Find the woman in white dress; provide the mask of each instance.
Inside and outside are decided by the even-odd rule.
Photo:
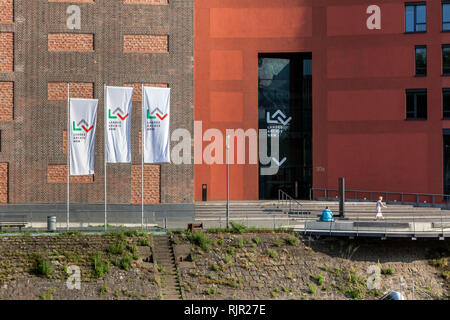
[[[380,195],[379,199],[376,204],[376,215],[375,220],[377,220],[379,218],[384,219],[383,215],[382,214],[381,209],[382,207],[387,208],[387,206],[383,204],[382,199],[384,198],[381,196]]]

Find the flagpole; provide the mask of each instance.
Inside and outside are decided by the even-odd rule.
[[[145,125],[145,121],[144,98],[144,86],[142,82],[141,83],[141,96],[142,94],[141,101],[142,120],[141,137],[141,227],[143,230],[144,226],[144,181],[143,183],[144,177],[144,147]]]
[[[66,176],[67,182],[67,215],[66,219],[67,227],[67,231],[69,231],[70,226],[69,228],[70,218],[69,219],[70,211],[70,131],[70,82],[67,82],[67,132],[66,143],[67,165],[67,178]]]
[[[106,95],[106,91],[107,87],[105,83],[104,85],[104,227],[105,233],[107,230],[107,177],[106,179],[107,173],[107,159],[106,161],[107,153],[107,148],[106,150],[107,142],[107,114]]]

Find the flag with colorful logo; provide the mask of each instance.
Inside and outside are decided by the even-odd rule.
[[[76,99],[72,98],[69,103],[69,112],[70,116],[69,120],[70,126],[70,175],[87,175],[94,174],[94,161],[95,141],[96,121],[97,119],[98,99]]]
[[[144,135],[144,163],[163,163],[170,162],[170,125],[170,88],[148,87],[144,87],[143,129]]]
[[[129,87],[118,87],[106,86],[106,121],[107,125],[106,130],[106,162],[111,163],[131,163],[131,140],[130,136],[131,120],[132,104],[133,88]]]

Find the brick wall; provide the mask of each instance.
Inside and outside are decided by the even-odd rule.
[[[92,99],[94,96],[94,84],[87,82],[70,82],[70,98],[81,98]],[[63,82],[49,82],[47,87],[48,91],[48,100],[67,100],[67,83]]]
[[[124,4],[139,4],[156,5],[166,5],[168,4],[168,0],[124,0]]]
[[[63,165],[57,164],[59,165],[48,165],[47,172],[47,182],[50,183],[67,183],[67,165]],[[71,176],[70,179],[70,183],[93,183],[94,181],[94,176],[92,175],[84,175],[80,176]]]
[[[48,2],[63,2],[80,3],[95,3],[95,0],[48,0]]]
[[[134,34],[132,35],[124,35],[124,53],[168,53],[168,35],[138,35]]]
[[[0,0],[0,23],[12,23],[14,19],[13,15],[14,13],[13,6],[15,1],[11,0]]]
[[[0,163],[0,203],[8,203],[8,163]]]
[[[0,72],[13,72],[14,54],[14,34],[11,32],[0,32]]]
[[[12,121],[13,119],[13,114],[14,94],[14,83],[12,82],[1,82],[0,80],[0,121]]]
[[[159,204],[161,196],[160,195],[160,165],[156,165],[144,164],[144,204]],[[141,204],[141,165],[132,165],[131,190],[131,204]]]
[[[129,87],[133,87],[133,101],[140,101],[142,100],[141,83],[125,83],[124,86]],[[154,83],[144,83],[144,86],[147,87],[154,87],[167,88],[168,86],[168,84],[158,83],[160,84]]]
[[[61,52],[67,51],[72,52],[90,52],[94,51],[94,34],[68,33],[49,33],[48,36],[48,51]]]

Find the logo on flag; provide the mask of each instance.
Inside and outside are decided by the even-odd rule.
[[[112,113],[110,108],[108,111],[108,118],[111,119],[117,119],[118,116],[122,121],[124,121],[129,115],[130,114],[124,112],[122,109],[118,108],[116,108]],[[114,116],[114,114],[117,115],[117,116]]]
[[[90,127],[86,120],[82,119],[78,124],[77,126],[75,121],[73,121],[73,131],[80,131],[84,130],[87,134],[88,133],[95,127],[93,125],[91,126]],[[81,125],[81,129],[80,127]]]
[[[162,121],[167,117],[168,113],[164,113],[158,108],[157,108],[150,113],[150,109],[151,108],[147,109],[147,119],[151,119],[151,120],[159,118]],[[156,117],[155,115],[156,113]]]

